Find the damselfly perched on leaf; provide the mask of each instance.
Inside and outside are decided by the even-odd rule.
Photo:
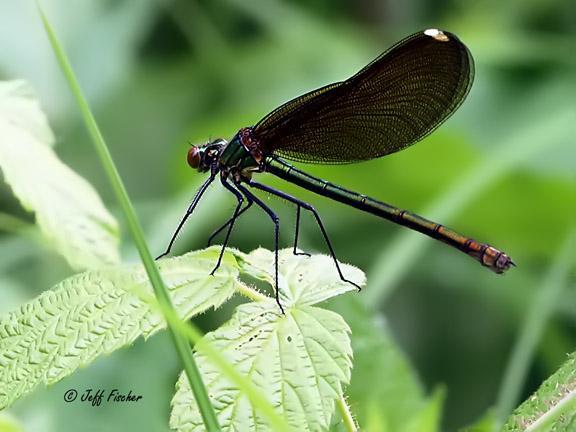
[[[317,89],[284,104],[269,114],[254,126],[243,128],[229,141],[218,139],[201,146],[192,146],[188,153],[188,164],[200,172],[209,172],[209,177],[201,186],[176,230],[163,256],[169,253],[178,233],[208,187],[218,176],[223,186],[237,198],[237,205],[231,218],[210,237],[210,241],[221,231],[228,228],[220,255],[212,274],[219,267],[224,251],[237,218],[254,204],[264,210],[274,223],[276,260],[275,265],[276,301],[283,312],[278,291],[278,265],[279,219],[271,208],[254,194],[250,188],[262,190],[293,203],[296,207],[296,231],[293,250],[296,254],[301,208],[312,212],[322,233],[341,279],[352,284],[343,276],[325,228],[316,210],[309,204],[286,193],[254,181],[253,174],[263,172],[270,173],[308,190],[420,232],[462,251],[496,273],[502,273],[515,263],[504,253],[488,244],[480,243],[415,214],[346,189],[310,175],[287,163],[283,159],[320,164],[342,164],[367,160],[387,155],[408,147],[431,133],[457,109],[466,97],[472,84],[474,72],[472,56],[466,46],[453,34],[435,29],[429,29],[410,36],[399,42],[349,79]]]

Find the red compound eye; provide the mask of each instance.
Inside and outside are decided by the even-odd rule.
[[[200,152],[197,146],[193,146],[189,149],[187,157],[188,164],[193,168],[196,169],[200,166],[201,158]]]

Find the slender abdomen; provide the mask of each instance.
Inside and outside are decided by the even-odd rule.
[[[497,273],[502,273],[515,263],[506,254],[487,244],[480,243],[468,237],[462,235],[440,224],[433,222],[408,211],[400,209],[382,202],[348,190],[305,173],[279,159],[270,157],[265,160],[266,171],[271,173],[285,180],[298,185],[310,191],[327,197],[356,208],[410,228],[445,243],[462,251],[493,271]]]

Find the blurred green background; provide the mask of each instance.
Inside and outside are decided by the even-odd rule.
[[[349,294],[328,306],[338,309],[354,327],[378,321],[384,339],[391,335],[412,365],[426,395],[442,385],[446,394],[441,430],[456,430],[480,417],[502,397],[503,378],[514,345],[528,325],[526,316],[539,316],[543,292],[550,292],[551,315],[542,318],[543,332],[528,332],[536,348],[521,355],[528,367],[525,378],[520,370],[520,402],[563,362],[576,343],[576,304],[572,231],[576,225],[576,4],[569,0],[480,1],[276,0],[215,0],[47,1],[42,2],[68,53],[143,222],[153,253],[160,254],[203,176],[188,168],[185,158],[189,143],[203,143],[212,138],[229,138],[241,127],[250,125],[282,103],[308,90],[348,77],[402,37],[426,28],[442,28],[455,33],[468,45],[476,61],[476,81],[466,102],[444,126],[416,146],[382,159],[349,166],[301,166],[313,174],[384,201],[422,214],[508,252],[519,266],[504,276],[496,276],[465,256],[427,238],[262,175],[260,181],[293,193],[318,207],[340,259],[366,271],[369,285],[359,294]],[[167,430],[169,402],[179,367],[173,348],[164,334],[107,357],[49,389],[40,389],[10,409],[29,431]],[[95,184],[108,206],[117,214],[114,199],[42,29],[33,1],[0,0],[0,79],[27,78],[36,89],[57,136],[59,157]],[[62,259],[26,238],[2,232],[0,236],[0,312],[11,310],[72,273]],[[235,200],[215,185],[177,243],[176,254],[203,247],[210,232],[231,215]],[[351,392],[351,407],[363,421],[369,405],[377,412],[389,403],[375,392],[368,403],[360,392],[393,380],[367,345],[359,348]],[[64,404],[61,397],[67,388],[126,388],[145,395],[145,403],[125,407]],[[237,225],[231,244],[244,251],[272,246],[273,228],[263,213],[252,209]],[[305,215],[300,246],[309,252],[327,252],[313,219]],[[270,203],[283,220],[282,245],[291,246],[295,211],[286,203],[270,198]],[[0,184],[0,211],[28,219],[5,184]],[[207,332],[230,317],[232,305],[202,317],[197,323]],[[123,251],[126,260],[136,260],[134,248],[126,241]]]

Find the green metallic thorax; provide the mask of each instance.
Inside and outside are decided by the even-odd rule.
[[[258,163],[250,153],[243,145],[240,141],[239,137],[236,135],[227,145],[223,150],[219,158],[220,167],[225,170],[230,170],[231,168],[235,168],[240,171],[252,171],[258,168]]]

